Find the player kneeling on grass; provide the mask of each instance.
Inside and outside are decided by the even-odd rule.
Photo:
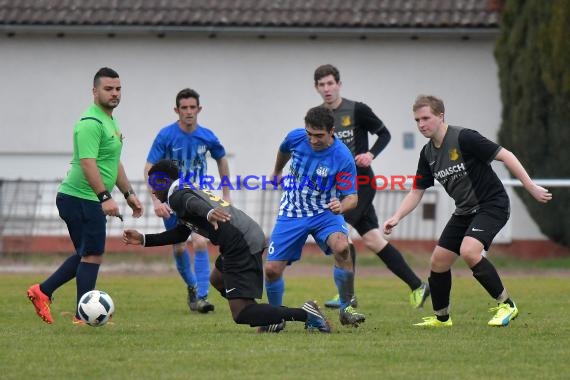
[[[259,304],[254,300],[262,298],[263,286],[262,254],[266,246],[266,239],[261,227],[245,213],[207,190],[200,190],[197,185],[181,183],[177,164],[170,160],[160,160],[149,169],[148,182],[155,196],[162,202],[167,202],[179,220],[177,227],[158,234],[142,234],[135,230],[125,230],[123,234],[124,243],[148,247],[168,245],[184,242],[192,232],[196,232],[220,247],[220,252],[210,276],[210,283],[228,300],[233,319],[238,324],[248,324],[253,327],[262,326],[260,332],[278,332],[284,329],[285,321],[298,321],[305,322],[305,329],[314,329],[327,333],[332,329],[314,301],[308,301],[300,308],[277,307],[266,304]]]

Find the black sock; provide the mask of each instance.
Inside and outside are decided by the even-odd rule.
[[[55,290],[72,279],[76,276],[78,265],[82,257],[75,253],[67,258],[54,273],[43,282],[40,286],[40,290],[50,298]]]
[[[349,253],[352,261],[353,267],[353,273],[355,273],[356,265],[356,253],[355,248],[353,243],[349,243]]]
[[[100,264],[91,263],[85,262],[80,262],[77,268],[76,280],[77,288],[77,303],[79,303],[81,296],[87,292],[95,289]]]
[[[451,287],[452,281],[451,271],[449,269],[448,271],[441,273],[431,271],[430,277],[428,278],[431,294],[433,308],[435,312],[447,309],[447,312],[442,313],[442,316],[449,314],[450,296]]]
[[[437,319],[442,322],[447,322],[445,321],[449,320],[449,314],[445,315],[440,315],[442,316],[438,315],[436,317]]]
[[[473,275],[477,280],[494,299],[498,299],[505,290],[500,278],[495,268],[490,261],[483,257],[476,265],[471,268]]]
[[[260,326],[265,326],[282,322],[283,320],[288,321],[306,321],[307,317],[307,312],[302,309],[298,308],[279,307],[266,304],[250,304],[241,311],[237,317],[235,322],[238,324],[247,324],[253,327]]]
[[[376,254],[386,265],[392,272],[407,284],[411,290],[414,290],[421,286],[422,282],[416,275],[405,261],[400,252],[389,243],[380,251]]]

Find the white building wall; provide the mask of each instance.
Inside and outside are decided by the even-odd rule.
[[[446,122],[475,129],[492,139],[496,138],[501,112],[496,64],[493,55],[494,42],[487,38],[463,40],[454,37],[411,40],[404,38],[371,38],[363,40],[343,38],[295,39],[285,38],[225,37],[210,39],[205,37],[181,36],[158,38],[151,35],[105,37],[81,35],[58,38],[51,36],[17,36],[0,38],[0,116],[0,178],[48,179],[61,178],[66,174],[71,153],[73,124],[92,101],[91,80],[98,67],[110,66],[119,72],[123,87],[122,102],[115,112],[125,137],[123,159],[129,178],[140,178],[150,144],[160,128],[176,119],[173,109],[176,92],[185,87],[192,87],[200,93],[203,110],[199,118],[201,124],[214,130],[228,150],[232,175],[262,175],[271,173],[277,148],[282,138],[290,129],[303,126],[303,118],[307,109],[321,102],[313,86],[313,71],[320,64],[333,63],[340,69],[344,97],[366,102],[381,118],[392,132],[392,142],[373,164],[376,174],[414,175],[419,151],[426,140],[417,132],[410,108],[417,94],[424,93],[436,94],[446,102]],[[513,238],[544,238],[518,199],[513,199],[512,228]],[[412,132],[417,146],[411,150],[403,150],[403,132]],[[499,174],[506,177],[506,171],[498,166]],[[210,173],[216,174],[215,164]]]

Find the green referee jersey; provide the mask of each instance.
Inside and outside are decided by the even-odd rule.
[[[95,159],[105,187],[110,192],[113,188],[117,179],[122,147],[122,136],[116,121],[110,117],[97,105],[93,104],[84,113],[74,127],[73,140],[73,157],[71,163],[71,167],[59,188],[59,192],[84,199],[98,201],[97,197],[87,180],[80,165],[80,159],[91,158]]]

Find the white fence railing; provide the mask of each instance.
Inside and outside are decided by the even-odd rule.
[[[67,235],[66,225],[59,217],[55,202],[59,181],[43,181],[12,180],[0,182],[0,235],[10,236],[59,235]],[[267,235],[271,233],[278,209],[281,190],[249,190],[243,189],[231,191],[232,203],[247,213],[259,223]],[[163,230],[162,220],[154,215],[149,194],[143,182],[133,182],[133,187],[145,209],[144,217],[137,219],[130,217],[129,208],[116,188],[113,196],[117,199],[124,217],[124,224],[116,218],[108,218],[108,236],[119,236],[124,228],[136,228],[144,232],[154,232]],[[410,221],[397,230],[398,238],[417,239],[432,239],[435,235],[435,219],[434,208],[439,199],[437,191],[429,191],[424,198],[421,212],[412,213]],[[375,199],[375,206],[380,222],[392,214],[406,192],[402,191],[379,191]]]
[[[55,202],[59,181],[0,180],[0,235],[8,236],[67,235],[65,223],[59,218]],[[436,240],[438,235],[453,211],[454,207],[452,200],[444,193],[440,185],[427,190],[419,206],[394,232],[391,238],[413,240]],[[232,202],[251,216],[259,223],[267,235],[271,233],[278,209],[281,192],[277,190],[248,190],[243,189],[231,191]],[[145,209],[145,215],[138,219],[130,217],[129,209],[121,194],[116,189],[114,196],[118,201],[125,219],[122,223],[116,218],[108,218],[108,236],[119,236],[124,228],[135,228],[145,232],[157,232],[163,229],[162,220],[154,215],[150,198],[144,182],[140,181],[132,184]],[[393,214],[407,191],[401,190],[377,191],[374,203],[380,223]],[[544,187],[567,187],[570,191],[570,180],[564,179],[535,181]],[[509,222],[497,237],[495,242],[510,242],[513,235]],[[511,198],[513,194],[513,187],[522,186],[518,180],[503,180]],[[411,186],[407,183],[406,188]]]

